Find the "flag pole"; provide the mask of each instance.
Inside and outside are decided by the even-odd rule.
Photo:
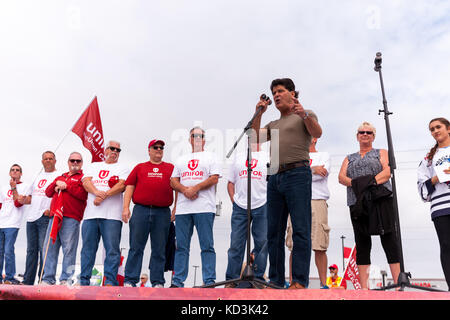
[[[48,252],[50,240],[50,234],[53,227],[54,221],[54,217],[53,215],[52,223],[50,228],[50,232],[48,234],[48,239],[46,247],[46,251],[44,257],[43,266],[42,264],[41,274],[39,278],[38,284],[41,284],[45,266],[46,262],[46,260]]]

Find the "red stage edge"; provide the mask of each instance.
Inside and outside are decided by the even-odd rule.
[[[58,285],[50,286],[0,285],[0,299],[5,300],[450,300],[450,292],[404,291],[344,290],[333,290],[317,289],[295,290],[260,289],[202,288],[142,288],[120,287],[96,287],[64,286]]]

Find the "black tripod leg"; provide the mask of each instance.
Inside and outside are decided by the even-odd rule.
[[[238,279],[235,279],[219,282],[208,285],[199,286],[193,287],[196,288],[212,288],[228,284],[232,283],[239,284],[239,283],[244,280],[240,278],[236,278]]]
[[[276,285],[269,282],[267,282],[257,278],[252,279],[254,280],[250,280],[259,286],[268,287],[275,289],[285,289],[282,287],[280,287]]]

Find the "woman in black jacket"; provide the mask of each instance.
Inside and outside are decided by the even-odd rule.
[[[369,122],[363,122],[358,128],[356,137],[360,147],[358,152],[348,155],[344,160],[339,173],[339,182],[347,187],[347,205],[350,207],[351,217],[355,238],[356,248],[356,257],[359,273],[361,285],[363,289],[368,289],[368,283],[370,268],[370,253],[372,244],[371,240],[370,223],[369,211],[367,208],[376,203],[362,204],[363,199],[357,197],[355,190],[361,190],[361,180],[368,185],[363,188],[373,186],[384,186],[383,190],[392,191],[392,187],[389,181],[391,174],[388,159],[388,152],[384,149],[374,149],[372,145],[376,134],[376,130]],[[380,233],[381,242],[387,258],[394,282],[397,283],[400,272],[400,252],[396,232],[389,230],[384,230],[392,232],[386,232]]]

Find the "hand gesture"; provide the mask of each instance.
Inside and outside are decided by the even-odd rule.
[[[291,109],[293,113],[298,115],[303,118],[305,115],[305,111],[303,107],[300,102],[299,102],[297,98],[293,97],[292,100],[293,100],[293,104],[291,108]]]

